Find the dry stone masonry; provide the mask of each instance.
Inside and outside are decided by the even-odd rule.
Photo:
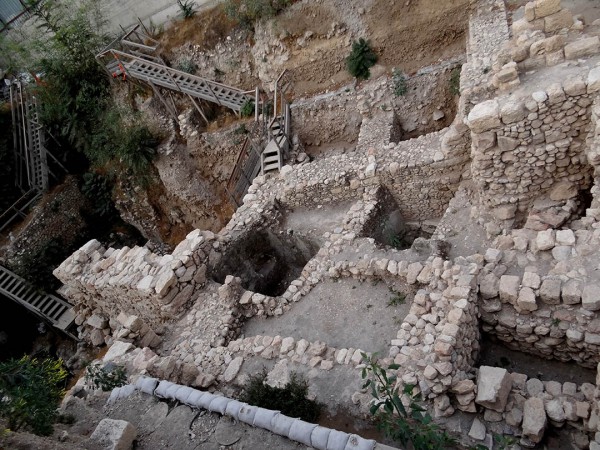
[[[255,178],[241,206],[219,234],[194,230],[169,254],[157,255],[145,247],[111,249],[93,240],[72,255],[54,273],[65,284],[61,292],[75,304],[80,335],[94,345],[113,344],[104,360],[123,363],[131,373],[160,377],[164,397],[190,400],[193,389],[168,382],[218,391],[243,384],[245,367],[258,361],[274,363],[268,379],[276,385],[294,368],[305,368],[314,375],[339,371],[359,378],[364,350],[291,335],[242,335],[245,321],[285,316],[319,284],[348,279],[405,286],[416,292],[378,361],[386,368],[395,362],[398,387],[410,383],[424,397],[436,419],[462,413],[473,418],[468,435],[472,442],[490,442],[494,433],[519,437],[521,447],[533,447],[543,441],[547,428],[568,429],[576,448],[600,447],[600,384],[552,381],[553,374],[535,377],[479,363],[482,333],[517,351],[597,370],[600,359],[600,257],[600,187],[600,46],[597,35],[588,33],[584,17],[576,17],[556,0],[536,0],[525,5],[522,18],[508,26],[510,13],[501,0],[481,0],[472,13],[456,117],[448,128],[404,141],[398,113],[381,106],[388,79],[299,101],[294,107],[298,140],[307,145],[345,141],[356,149],[310,160],[305,154],[273,176]],[[394,207],[404,221],[440,223],[432,239],[418,238],[404,250],[383,245],[376,239],[386,215]],[[285,229],[286,214],[292,209],[325,210],[345,202],[350,205],[338,224],[313,236]],[[272,272],[294,245],[312,250],[294,271],[286,272],[276,290],[265,292],[256,277]],[[351,400],[366,415],[370,402],[369,392],[357,390]],[[227,408],[223,399],[201,392],[211,410]],[[272,261],[271,266],[247,267],[254,258]]]

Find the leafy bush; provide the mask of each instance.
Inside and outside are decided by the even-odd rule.
[[[392,72],[392,79],[394,87],[394,93],[396,97],[400,96],[404,96],[408,91],[407,84],[407,80],[405,75],[398,69],[394,68]]]
[[[244,104],[241,106],[240,113],[241,117],[250,117],[254,115],[255,111],[255,102],[252,100],[246,100]]]
[[[96,389],[100,389],[105,392],[124,385],[127,383],[127,378],[125,370],[122,366],[110,363],[103,365],[97,363],[88,365],[86,369],[85,378],[86,383]]]
[[[252,28],[255,22],[260,20],[273,17],[292,3],[292,0],[226,0],[224,4],[224,11],[229,18],[236,21],[243,27],[248,29]]]
[[[459,67],[455,67],[451,72],[451,74],[449,82],[449,88],[452,95],[459,95],[460,93],[460,82],[461,68]]]
[[[261,373],[251,376],[241,396],[241,400],[247,403],[269,409],[277,410],[291,417],[296,417],[309,422],[317,422],[322,408],[321,404],[313,400],[307,399],[308,389],[308,382],[295,373],[292,373],[290,381],[282,388],[276,388],[265,384],[267,373],[264,368]]]
[[[18,360],[13,359],[0,363],[0,414],[7,419],[9,428],[16,431],[25,426],[29,427],[35,434],[48,435],[53,432],[53,424],[57,416],[57,406],[63,394],[63,387],[67,374],[61,360],[47,359],[39,360],[25,356]]]
[[[180,11],[184,19],[186,19],[190,18],[194,16],[196,12],[196,5],[194,1],[192,0],[177,0],[177,3],[180,9]]]
[[[180,60],[176,67],[178,71],[179,70],[187,73],[194,74],[198,68],[192,59],[183,58],[185,59]]]
[[[378,58],[371,48],[369,42],[362,38],[361,38],[353,43],[351,53],[346,60],[347,68],[351,75],[359,79],[368,79],[370,76],[370,69],[377,62]]]
[[[413,394],[414,386],[407,383],[400,392],[400,387],[396,385],[397,375],[390,375],[379,365],[375,356],[370,357],[363,353],[363,362],[365,366],[362,371],[362,377],[365,381],[363,388],[370,388],[374,401],[370,409],[371,414],[375,416],[379,428],[390,438],[406,446],[410,443],[415,450],[429,450],[446,449],[456,444],[456,440],[449,435],[436,424],[428,412],[421,404],[420,394]],[[397,370],[400,365],[390,364],[389,370]],[[404,404],[401,396],[407,398],[408,407]]]

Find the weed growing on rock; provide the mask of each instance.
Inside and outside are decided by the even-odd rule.
[[[460,93],[460,80],[461,68],[457,67],[452,70],[450,78],[449,85],[450,93],[453,95],[459,95]]]
[[[396,97],[403,96],[408,92],[407,84],[407,80],[405,75],[398,69],[394,68],[392,72],[392,78],[394,89],[394,93]]]
[[[177,3],[180,9],[181,14],[184,19],[186,19],[190,18],[194,16],[196,12],[196,5],[194,1],[192,0],[177,0]]]
[[[282,413],[291,417],[296,417],[309,422],[317,422],[322,408],[321,404],[313,400],[307,399],[308,391],[308,382],[298,374],[293,372],[288,383],[283,388],[273,387],[265,383],[267,376],[267,372],[264,368],[259,374],[251,376],[248,381],[241,396],[241,400],[249,404],[269,409],[281,411]]]
[[[242,106],[240,110],[240,115],[243,117],[250,117],[254,115],[255,109],[255,104],[253,100],[246,100],[244,104]]]
[[[190,59],[185,58],[185,59],[180,60],[176,68],[181,71],[191,74],[193,74],[196,72],[197,68],[196,64]]]
[[[397,383],[396,375],[388,375],[387,371],[379,365],[376,355],[370,356],[363,353],[362,355],[365,366],[362,370],[363,388],[369,388],[374,399],[370,412],[375,417],[378,427],[390,438],[406,446],[410,443],[415,450],[433,450],[450,448],[456,444],[456,440],[434,423],[432,417],[421,404],[421,394],[414,394],[414,386],[409,384],[404,385],[402,389]],[[396,370],[400,366],[396,364],[391,364],[388,370]]]
[[[370,68],[375,65],[378,59],[377,56],[371,48],[369,42],[363,38],[361,38],[353,43],[351,53],[346,60],[347,68],[351,75],[359,79],[368,79],[370,76]]]
[[[120,387],[126,384],[127,380],[125,369],[121,366],[110,363],[104,365],[97,363],[88,365],[86,369],[85,378],[86,383],[96,389],[100,389],[105,392],[110,391],[116,387]]]
[[[389,289],[392,294],[392,296],[388,302],[388,306],[396,306],[404,304],[406,300],[406,295],[400,292],[396,292],[396,291]]]

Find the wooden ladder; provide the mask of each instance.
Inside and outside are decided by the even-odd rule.
[[[74,321],[75,315],[73,308],[69,303],[58,297],[38,290],[25,280],[3,266],[0,266],[0,293],[12,300],[20,304],[35,314],[43,320],[73,337],[68,331],[68,329]]]

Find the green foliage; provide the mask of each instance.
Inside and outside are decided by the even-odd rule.
[[[194,1],[192,0],[177,0],[177,3],[180,9],[181,14],[184,19],[186,19],[190,18],[194,16],[196,12],[196,5]]]
[[[368,79],[370,76],[370,69],[377,62],[378,58],[371,48],[369,42],[363,38],[361,38],[352,44],[352,50],[346,61],[347,68],[351,75],[359,79]]]
[[[449,89],[451,94],[454,95],[459,95],[460,93],[460,81],[461,67],[455,67],[451,72],[449,83]]]
[[[496,448],[499,450],[505,450],[509,448],[518,443],[518,439],[512,436],[505,435],[499,434],[494,434],[493,437],[496,444]]]
[[[394,68],[392,72],[392,79],[394,87],[394,93],[396,97],[400,96],[404,96],[408,91],[407,84],[407,80],[405,75],[398,69]]]
[[[179,61],[176,67],[178,71],[179,70],[188,73],[193,74],[197,71],[197,67],[193,60],[188,58],[184,58]]]
[[[229,18],[237,22],[244,28],[251,29],[254,25],[254,23],[262,19],[267,19],[273,17],[291,4],[293,0],[226,0],[224,4],[224,11]]]
[[[255,111],[255,102],[252,100],[246,100],[242,106],[240,110],[240,113],[241,117],[250,117],[254,115]]]
[[[438,450],[446,449],[456,444],[456,440],[449,435],[436,424],[428,412],[421,404],[420,394],[415,394],[413,385],[406,385],[401,389],[397,382],[397,375],[388,375],[387,371],[379,365],[375,356],[370,357],[363,353],[363,362],[365,366],[362,371],[362,377],[365,382],[362,388],[369,388],[374,399],[370,412],[376,418],[379,427],[390,438],[406,446],[410,443],[415,450]],[[396,370],[400,367],[393,363],[387,370]]]
[[[404,304],[406,300],[406,295],[400,292],[397,292],[390,289],[392,295],[389,301],[387,306],[396,306]]]
[[[256,375],[251,376],[241,396],[241,400],[249,404],[280,411],[282,413],[292,417],[296,417],[309,422],[317,422],[322,408],[321,404],[313,400],[307,399],[308,389],[308,382],[295,373],[292,373],[290,381],[282,388],[275,388],[265,384],[267,373],[265,369]]]
[[[110,363],[103,365],[97,363],[95,364],[91,364],[86,367],[85,379],[86,383],[96,389],[100,389],[105,392],[124,385],[127,383],[127,378],[125,370],[122,366]]]
[[[47,359],[40,360],[26,356],[18,360],[13,359],[0,363],[0,415],[8,420],[8,425],[11,430],[16,431],[25,426],[29,427],[35,434],[48,435],[53,432],[53,424],[57,415],[57,406],[63,394],[63,387],[67,374],[61,360]]]
[[[100,174],[88,172],[82,176],[83,182],[81,187],[81,191],[90,201],[93,205],[93,209],[92,213],[99,218],[105,218],[113,216],[116,212],[112,198],[111,192],[112,190],[109,181]]]

